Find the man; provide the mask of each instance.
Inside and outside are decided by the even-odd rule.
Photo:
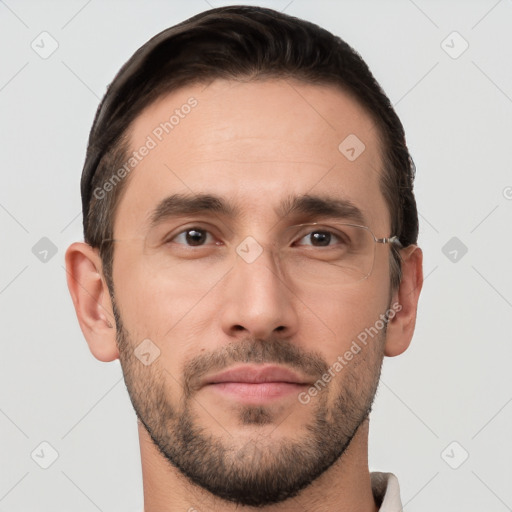
[[[422,282],[422,252],[417,246],[418,221],[413,189],[414,168],[399,119],[360,56],[344,42],[316,25],[261,7],[231,6],[207,11],[158,34],[136,52],[115,77],[99,107],[92,127],[82,180],[85,243],[72,243],[66,254],[68,284],[81,328],[94,356],[101,361],[120,359],[128,392],[137,415],[143,475],[145,512],[262,510],[275,511],[388,512],[402,510],[396,476],[389,473],[369,473],[367,458],[369,418],[384,356],[400,355],[411,343]]]

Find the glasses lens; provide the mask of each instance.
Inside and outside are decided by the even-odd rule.
[[[365,227],[347,224],[309,224],[287,228],[286,239],[292,241],[282,247],[279,253],[280,264],[285,274],[297,284],[302,283],[306,286],[316,285],[327,286],[338,286],[362,280],[369,276],[373,266],[375,250],[375,242],[372,233]]]
[[[226,244],[218,244],[213,236],[209,231],[199,228],[187,228],[171,238],[151,236],[144,238],[122,239],[116,239],[116,246],[125,252],[126,256],[132,258],[135,263],[143,267],[143,271],[148,277],[150,276],[192,289],[211,287],[230,271],[236,260],[236,254],[233,248]]]

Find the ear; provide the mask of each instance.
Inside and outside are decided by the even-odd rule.
[[[116,340],[116,328],[112,305],[107,285],[103,276],[101,259],[98,250],[85,243],[77,242],[69,246],[65,257],[68,289],[71,295],[80,327],[89,346],[91,352],[99,361],[108,362],[119,357]]]
[[[408,347],[411,341],[414,332],[416,319],[418,302],[423,283],[423,271],[422,267],[423,255],[421,250],[417,245],[412,245],[401,250],[402,264],[402,277],[398,289],[394,292],[391,304],[396,312],[395,316],[389,319],[387,330],[386,343],[384,352],[386,356],[396,356],[404,352]]]

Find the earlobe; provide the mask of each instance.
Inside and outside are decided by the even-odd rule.
[[[412,245],[402,250],[401,254],[402,258],[402,276],[400,284],[398,288],[393,295],[392,305],[396,304],[395,308],[397,312],[388,322],[385,348],[384,352],[386,356],[396,356],[404,352],[410,344],[414,332],[416,319],[418,302],[423,282],[423,274],[422,265],[423,255],[421,250],[417,245]]]
[[[67,283],[75,309],[80,327],[92,353],[98,360],[106,362],[111,361],[119,357],[116,341],[116,332],[114,316],[108,288],[102,275],[101,259],[97,250],[85,243],[75,242],[67,249],[65,259],[66,263]]]

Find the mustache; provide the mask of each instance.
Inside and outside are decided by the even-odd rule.
[[[275,339],[245,338],[244,340],[228,344],[217,350],[195,356],[185,363],[183,372],[184,390],[185,397],[189,397],[195,392],[199,390],[206,375],[213,372],[217,372],[225,369],[236,363],[253,363],[257,364],[270,363],[284,365],[301,372],[315,381],[328,371],[329,366],[318,352],[312,351],[305,352],[290,341],[282,339]]]

